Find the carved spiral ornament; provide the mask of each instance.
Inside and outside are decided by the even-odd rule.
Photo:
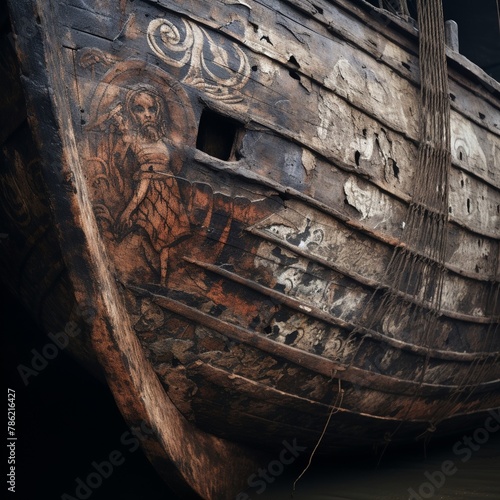
[[[240,47],[234,42],[227,42],[224,38],[217,39],[205,30],[188,20],[181,19],[182,26],[178,26],[168,19],[160,18],[150,22],[147,32],[147,38],[150,48],[157,57],[169,66],[177,68],[186,68],[187,72],[180,82],[203,91],[211,97],[229,103],[234,103],[242,101],[241,90],[247,84],[250,74],[250,65],[247,57]]]
[[[190,62],[194,40],[192,29],[189,23],[183,22],[185,29],[185,37],[182,41],[179,30],[175,25],[166,19],[160,18],[152,21],[149,25],[147,35],[148,42],[155,55],[171,66],[178,67],[182,67]],[[184,56],[179,60],[168,55],[168,52],[179,53],[185,52]],[[163,48],[158,43],[158,38],[162,42]]]

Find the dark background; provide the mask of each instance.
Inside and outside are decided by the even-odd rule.
[[[123,464],[115,467],[109,478],[103,480],[102,485],[94,490],[89,498],[93,500],[136,500],[177,499],[156,473],[141,450],[136,447],[134,438],[130,433],[107,387],[89,374],[63,350],[36,376],[30,376],[26,387],[18,371],[19,363],[31,368],[32,348],[40,352],[48,341],[19,303],[3,293],[0,302],[0,327],[3,340],[3,357],[5,408],[7,388],[15,389],[16,396],[16,494],[12,498],[27,500],[60,499],[64,492],[76,498],[77,477],[85,481],[90,473],[95,471],[91,462],[108,461],[111,453],[116,450],[122,454]],[[8,450],[4,447],[5,465]]]
[[[458,26],[460,53],[472,60],[487,73],[500,82],[500,13],[499,8],[500,0],[443,0],[445,20],[455,20]]]

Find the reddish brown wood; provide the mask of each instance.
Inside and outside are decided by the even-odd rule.
[[[311,452],[332,409],[332,421],[323,438],[324,451],[408,441],[426,432],[447,433],[478,422],[490,408],[499,407],[500,137],[498,126],[500,87],[456,54],[448,54],[451,107],[451,165],[445,218],[439,209],[415,199],[420,131],[420,77],[415,23],[358,2],[289,0],[84,2],[79,0],[10,2],[17,52],[5,60],[11,74],[19,63],[33,142],[25,125],[19,91],[13,88],[3,106],[18,117],[2,138],[8,167],[2,178],[2,210],[15,237],[2,250],[1,257],[12,269],[6,281],[46,325],[61,325],[76,316],[84,334],[71,348],[95,372],[104,373],[120,409],[133,429],[145,423],[154,431],[143,438],[143,446],[157,469],[185,496],[229,499],[244,488],[247,478],[281,448],[284,439],[297,439]],[[405,239],[409,205],[444,223],[443,261],[419,238]],[[394,255],[406,251],[429,281],[391,280]],[[435,317],[431,333],[426,326],[428,316]],[[443,281],[429,274],[429,269],[438,269]],[[83,319],[81,304],[93,313]],[[385,311],[387,295],[396,301]]]

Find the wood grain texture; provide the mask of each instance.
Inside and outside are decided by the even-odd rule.
[[[247,477],[280,448],[284,439],[297,439],[311,451],[332,408],[336,413],[324,438],[324,452],[405,441],[427,432],[448,433],[480,420],[489,409],[499,406],[500,170],[499,90],[454,56],[449,56],[451,164],[443,263],[423,238],[405,241],[408,209],[415,199],[420,133],[420,76],[415,26],[358,2],[281,0],[132,2],[34,1],[11,5],[30,120],[50,205],[41,196],[29,198],[32,212],[43,218],[46,231],[58,229],[49,246],[60,247],[53,269],[65,274],[70,303],[90,303],[96,316],[87,334],[121,410],[133,428],[145,421],[155,432],[142,443],[156,467],[186,495],[228,499],[240,490]],[[8,152],[12,170],[4,183],[9,193],[25,183],[27,160],[17,162],[22,150],[35,148],[21,143]],[[402,284],[392,280],[394,253],[408,249],[422,280],[407,275]],[[7,200],[12,214],[26,190],[23,186]],[[435,299],[436,267],[443,277],[438,311]],[[386,294],[397,296],[397,306],[384,315]],[[426,328],[426,315],[437,315],[431,336]],[[32,31],[22,32],[24,20],[31,20]],[[432,215],[436,207],[420,207]]]

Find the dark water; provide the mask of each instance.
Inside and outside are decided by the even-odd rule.
[[[164,500],[177,498],[158,476],[135,443],[106,386],[93,379],[63,351],[25,386],[18,373],[19,364],[30,365],[32,349],[41,350],[47,342],[29,318],[13,299],[4,296],[0,302],[0,321],[3,343],[5,394],[10,387],[16,391],[16,492],[8,497],[26,500],[42,499],[47,500],[86,498],[93,500]],[[412,499],[429,498],[448,500],[485,499],[500,500],[500,425],[497,432],[479,432],[476,436],[481,443],[478,449],[470,450],[462,442],[464,436],[455,436],[443,442],[431,442],[427,447],[425,457],[423,445],[397,453],[389,449],[377,468],[377,457],[357,457],[353,460],[343,456],[322,463],[315,457],[310,468],[296,484],[293,500],[409,500],[412,488],[417,495]],[[246,490],[249,499],[292,499],[292,485],[305,465],[296,463],[286,467],[276,477],[268,475],[271,482],[261,479]],[[84,479],[94,471],[94,465],[108,459],[112,452],[119,452],[121,459],[110,475],[88,493],[78,489],[78,479]],[[474,440],[474,429],[470,434]],[[446,462],[446,473],[442,472]]]
[[[361,457],[357,460],[338,460],[328,463],[314,463],[297,483],[293,492],[293,483],[296,478],[291,474],[281,476],[260,495],[254,487],[251,497],[263,500],[272,499],[283,500],[292,498],[296,500],[405,500],[410,499],[415,500],[433,498],[437,500],[482,499],[500,500],[500,426],[496,432],[487,433],[480,431],[477,435],[481,443],[480,447],[474,440],[474,431],[442,441],[431,442],[426,450],[413,448],[391,453],[377,466],[376,460]],[[463,438],[470,435],[473,449],[464,443]]]

